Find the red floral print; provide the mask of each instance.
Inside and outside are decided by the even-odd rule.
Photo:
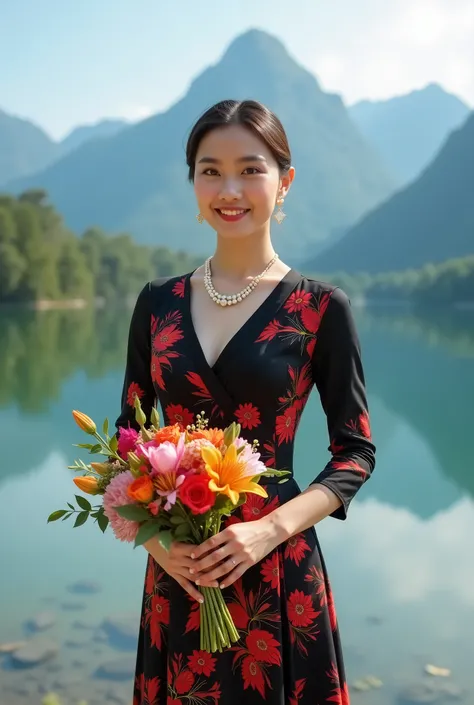
[[[338,445],[335,439],[332,439],[330,445],[331,454],[336,455],[338,454],[344,450],[344,446],[342,445]]]
[[[193,673],[209,677],[215,670],[216,658],[209,653],[205,651],[194,650],[191,656],[188,657],[189,667]]]
[[[171,348],[180,340],[184,337],[182,331],[178,328],[176,324],[170,324],[161,329],[153,338],[153,347],[156,352],[159,353],[163,352]]]
[[[315,566],[312,566],[309,573],[305,577],[305,581],[312,583],[315,596],[319,597],[321,608],[327,607],[332,631],[335,631],[337,624],[337,618],[333,594],[328,580],[324,575],[322,570],[318,570]]]
[[[187,426],[194,423],[194,414],[186,408],[179,404],[169,404],[165,409],[167,417],[169,420],[169,424],[172,425],[178,423],[181,429],[181,430],[185,430]]]
[[[172,291],[174,295],[180,298],[184,298],[185,296],[186,277],[183,277],[182,279],[175,283],[174,287],[173,287]]]
[[[308,306],[309,306],[312,296],[312,294],[301,289],[298,289],[290,295],[284,305],[284,308],[291,313],[299,311]]]
[[[259,629],[252,629],[249,633],[246,639],[246,643],[249,653],[259,662],[268,663],[276,665],[281,665],[281,656],[280,645],[278,641],[274,639],[271,633],[267,631]]]
[[[261,575],[263,582],[270,583],[272,589],[276,589],[279,596],[280,592],[280,564],[279,555],[276,550],[272,555],[263,562],[261,569]]]
[[[262,518],[266,516],[279,506],[279,502],[278,497],[274,497],[270,500],[264,498],[254,494],[248,494],[246,500],[241,509],[244,521],[250,521]]]
[[[244,690],[246,690],[250,687],[258,691],[263,698],[265,698],[265,684],[270,685],[269,681],[260,665],[253,656],[246,656],[242,662],[242,674],[244,685]]]
[[[239,424],[245,429],[252,429],[257,427],[261,423],[260,418],[260,412],[257,407],[256,407],[250,403],[246,403],[244,404],[240,404],[238,408],[235,412],[235,415]]]
[[[295,687],[293,691],[292,697],[290,698],[289,705],[296,705],[301,698],[303,694],[306,682],[306,679],[300,679],[295,682]]]
[[[279,447],[283,443],[292,441],[294,437],[296,425],[296,410],[294,407],[290,407],[285,410],[283,414],[276,417],[276,433],[278,440]]]
[[[185,669],[180,672],[176,678],[174,685],[177,693],[180,695],[185,694],[186,696],[194,685],[195,677],[191,671]]]
[[[349,429],[355,433],[363,435],[367,439],[371,440],[371,434],[370,421],[369,416],[367,411],[363,411],[358,417],[356,421],[352,420],[346,424]]]
[[[213,403],[211,414],[216,414],[221,417],[224,415],[222,410],[219,410],[219,408],[205,383],[200,375],[194,372],[189,372],[185,375],[187,379],[195,389],[192,391],[192,395],[198,397],[199,401],[195,403]]]
[[[310,548],[304,537],[304,533],[298,533],[287,540],[284,553],[284,558],[292,560],[298,567],[305,556],[310,552]]]
[[[145,616],[146,622],[150,628],[151,643],[159,649],[161,649],[163,634],[163,628],[169,624],[170,611],[169,608],[169,600],[161,596],[152,595],[151,599],[150,608],[146,611]]]
[[[332,662],[331,668],[327,675],[330,680],[334,685],[334,694],[326,700],[329,702],[337,703],[337,705],[350,705],[349,693],[347,683],[341,683],[339,673],[336,665]]]
[[[140,701],[135,694],[134,703],[138,703],[138,705],[157,705],[157,698],[160,688],[160,679],[157,677],[146,679],[143,673],[135,678],[135,688],[140,695]]]
[[[200,626],[200,614],[199,603],[195,600],[189,596],[188,596],[191,603],[189,614],[186,626],[185,633],[199,630]]]
[[[143,399],[145,392],[141,388],[136,382],[132,382],[128,387],[127,396],[127,403],[130,407],[134,408],[136,398]]]
[[[335,460],[331,461],[331,465],[334,470],[350,470],[360,474],[363,476],[367,476],[367,471],[354,460],[348,459],[349,460],[337,461]]]
[[[288,615],[291,623],[297,627],[305,627],[310,626],[319,615],[321,613],[315,611],[313,607],[313,603],[311,595],[307,595],[299,590],[295,590],[290,595],[288,601]]]
[[[262,461],[263,460],[266,467],[275,468],[276,466],[276,437],[274,433],[272,440],[264,443],[263,446],[265,452],[265,459],[262,457]]]

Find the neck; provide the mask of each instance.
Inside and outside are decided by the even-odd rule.
[[[257,275],[263,271],[275,254],[269,235],[259,238],[254,235],[244,238],[229,239],[218,237],[216,250],[212,258],[212,271],[219,276],[239,280]]]

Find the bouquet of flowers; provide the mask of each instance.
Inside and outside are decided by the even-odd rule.
[[[225,429],[210,428],[203,412],[197,415],[197,422],[185,429],[178,424],[161,427],[158,411],[152,408],[149,426],[138,397],[135,397],[135,417],[140,430],[121,428],[116,436],[109,437],[107,418],[100,435],[93,420],[82,412],[73,411],[73,417],[80,428],[95,439],[94,443],[76,444],[90,453],[106,456],[104,462],[87,463],[77,459],[70,468],[81,474],[72,480],[82,492],[103,497],[101,503],[93,507],[84,496],[76,495],[77,508],[68,502],[68,508],[55,511],[48,517],[48,522],[75,517],[74,527],[83,525],[91,516],[104,533],[109,523],[118,540],[133,542],[138,547],[156,535],[162,546],[168,550],[173,540],[198,544],[220,531],[222,520],[245,502],[248,492],[267,497],[266,489],[258,483],[262,476],[285,476],[287,472],[265,468],[257,451],[258,441],[251,444],[240,437],[240,425],[233,423]],[[210,652],[221,651],[238,640],[239,636],[220,589],[202,587],[204,601],[200,606],[200,631],[201,649]]]

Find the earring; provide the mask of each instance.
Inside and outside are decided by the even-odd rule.
[[[287,216],[286,215],[283,211],[282,209],[284,201],[284,199],[280,197],[277,201],[278,208],[277,212],[273,216],[276,221],[277,221],[279,225],[281,225],[283,221]]]
[[[204,220],[204,216],[200,213],[199,212],[196,216],[196,218],[199,224],[202,224]]]

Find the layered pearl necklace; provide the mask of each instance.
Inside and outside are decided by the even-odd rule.
[[[211,267],[211,258],[209,257],[205,262],[204,281],[204,285],[208,294],[213,301],[220,306],[227,306],[234,305],[241,302],[244,299],[253,291],[261,280],[279,257],[276,253],[263,271],[252,279],[248,285],[238,293],[227,295],[218,293],[214,287],[212,282]]]

